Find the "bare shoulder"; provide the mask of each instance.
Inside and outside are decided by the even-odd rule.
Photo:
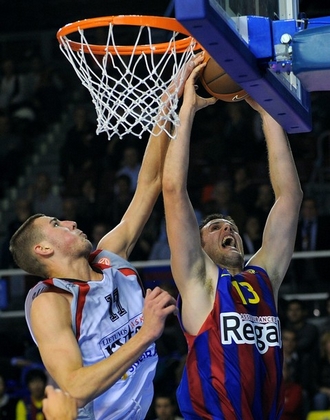
[[[34,327],[39,326],[40,328],[45,322],[49,328],[53,324],[65,323],[63,324],[71,323],[71,312],[70,305],[71,297],[70,293],[63,291],[59,291],[50,289],[52,290],[43,292],[34,299],[31,306],[31,320]]]
[[[40,307],[51,304],[54,305],[58,305],[70,303],[71,298],[71,294],[70,293],[63,290],[61,290],[55,287],[50,287],[49,289],[44,291],[37,296],[36,296],[32,302],[32,308]]]

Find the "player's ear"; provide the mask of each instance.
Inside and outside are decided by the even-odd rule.
[[[44,256],[49,256],[53,254],[53,248],[46,242],[42,242],[34,246],[34,251],[37,255]]]

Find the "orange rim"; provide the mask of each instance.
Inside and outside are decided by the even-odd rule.
[[[120,16],[109,16],[82,20],[68,24],[58,30],[57,37],[59,43],[64,44],[62,38],[83,29],[88,29],[92,28],[109,26],[109,24],[118,25],[145,26],[172,31],[187,35],[187,37],[174,42],[177,53],[186,51],[191,43],[192,37],[186,29],[174,18],[160,17],[156,16],[122,15]],[[77,51],[83,50],[86,54],[92,52],[97,55],[104,55],[106,51],[112,54],[129,55],[133,53],[138,55],[143,52],[148,54],[152,53],[164,54],[168,49],[169,42],[154,44],[152,50],[149,44],[144,45],[128,46],[118,45],[120,46],[111,46],[82,43],[66,39],[72,50]],[[197,42],[193,50],[199,50],[203,48]]]

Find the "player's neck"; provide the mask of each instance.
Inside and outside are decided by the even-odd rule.
[[[103,276],[101,272],[94,271],[90,265],[87,259],[83,258],[80,258],[73,261],[67,261],[64,263],[52,267],[51,273],[52,273],[51,277],[62,278],[67,278],[80,280],[82,281],[101,280]]]

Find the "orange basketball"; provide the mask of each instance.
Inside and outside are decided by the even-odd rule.
[[[247,92],[242,89],[225,71],[211,56],[207,62],[200,77],[202,84],[207,92],[213,96],[223,101],[230,102],[235,102],[240,101],[244,99],[248,96]]]

